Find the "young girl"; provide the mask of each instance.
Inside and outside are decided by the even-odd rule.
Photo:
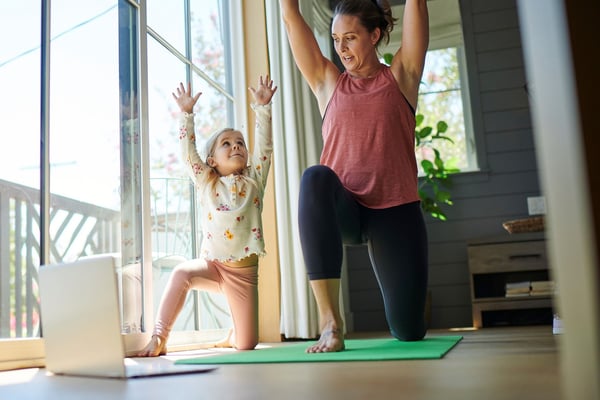
[[[199,193],[202,234],[201,258],[183,262],[174,269],[167,285],[159,307],[156,322],[151,340],[137,356],[150,357],[166,354],[166,342],[174,322],[182,308],[188,291],[194,289],[224,293],[230,307],[233,324],[233,330],[225,340],[214,345],[221,347],[234,347],[240,350],[253,349],[258,342],[258,258],[265,254],[262,232],[262,203],[272,152],[271,111],[270,102],[277,88],[267,74],[265,80],[261,75],[257,88],[250,88],[254,101],[251,106],[256,115],[254,155],[250,161],[247,147],[242,133],[229,127],[215,133],[206,143],[206,159],[202,160],[196,148],[193,109],[201,93],[192,96],[190,84],[185,88],[181,82],[173,96],[182,111],[180,137],[183,159],[190,175]]]

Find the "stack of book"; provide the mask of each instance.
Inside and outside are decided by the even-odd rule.
[[[550,296],[554,294],[555,290],[555,286],[553,281],[531,281],[531,287],[530,296]]]
[[[505,288],[505,297],[522,297],[530,295],[531,285],[531,281],[524,281],[520,282],[516,282],[506,283]]]
[[[553,281],[522,281],[520,282],[516,282],[506,283],[505,288],[505,296],[508,297],[541,296],[552,296],[555,292],[555,285]]]

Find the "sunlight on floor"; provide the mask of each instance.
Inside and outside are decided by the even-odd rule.
[[[447,330],[451,331],[456,332],[473,331],[477,331],[479,329],[475,327],[457,327],[455,328],[451,328]]]
[[[27,369],[23,369],[11,371],[5,371],[0,374],[0,386],[9,385],[13,385],[17,384],[26,383],[32,381],[35,376],[38,372],[40,368],[31,368]]]

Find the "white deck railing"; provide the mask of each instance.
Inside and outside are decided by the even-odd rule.
[[[0,179],[0,339],[35,337],[39,336],[38,271],[40,263],[40,191],[36,189]],[[119,253],[121,249],[120,212],[114,210],[52,194],[50,214],[50,262],[70,261],[86,256],[103,253]],[[151,179],[152,189],[161,195],[154,198],[152,205],[152,244],[156,277],[153,299],[157,305],[172,267],[164,265],[163,259],[172,256],[191,258],[194,239],[192,232],[190,198],[184,195],[186,190],[192,190],[188,180],[173,178]],[[225,303],[217,296],[200,293],[199,304],[187,307],[186,317],[179,319],[175,329],[193,329],[199,325],[208,328],[220,328],[229,321],[229,313]]]
[[[38,270],[40,262],[40,194],[39,190],[0,179],[0,338],[11,338],[34,337],[39,335]],[[50,254],[51,262],[57,262],[82,256],[119,251],[120,212],[56,195],[52,195],[50,212],[51,240]]]

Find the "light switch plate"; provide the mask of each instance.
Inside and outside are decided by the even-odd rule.
[[[545,197],[543,196],[538,196],[536,197],[528,197],[527,199],[528,209],[529,215],[538,215],[545,214],[546,212],[546,206]]]

